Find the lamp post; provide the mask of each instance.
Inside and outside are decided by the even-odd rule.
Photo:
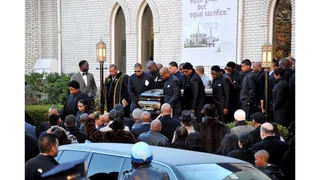
[[[272,64],[273,59],[272,56],[272,45],[267,41],[262,47],[262,67],[264,68],[265,74],[265,101],[264,103],[265,107],[266,121],[268,121],[268,108],[269,104],[268,100],[269,90],[269,74],[270,68]]]
[[[103,115],[104,113],[104,106],[103,89],[104,85],[103,84],[103,65],[106,60],[106,44],[100,39],[96,46],[97,52],[97,60],[100,64],[100,93],[101,91],[100,98],[100,110]]]

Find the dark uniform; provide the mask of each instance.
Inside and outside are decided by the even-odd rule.
[[[153,167],[149,164],[145,164],[147,165],[141,165],[137,167],[134,167],[132,170],[123,172],[125,173],[123,180],[138,180],[136,179],[143,180],[169,180],[169,177],[167,173],[163,171],[157,169]]]
[[[262,70],[257,73],[256,84],[256,93],[257,101],[257,105],[258,107],[261,103],[259,102],[262,100],[264,100],[265,94],[264,96],[265,88],[265,72],[263,68]],[[261,109],[256,109],[257,112],[261,112]]]
[[[86,172],[84,160],[75,160],[77,161],[68,162],[60,164],[54,168],[43,174],[41,176],[43,180],[67,180],[65,179],[72,180],[85,180],[86,178]]]
[[[282,125],[286,127],[289,127],[290,123],[290,120],[288,119],[289,115],[290,101],[290,94],[289,85],[287,81],[282,78],[280,78],[275,81],[275,86],[272,93],[274,118],[275,122]]]
[[[46,172],[53,168],[59,164],[52,156],[40,154],[26,162],[25,167],[25,180],[40,180],[41,178],[41,174]]]

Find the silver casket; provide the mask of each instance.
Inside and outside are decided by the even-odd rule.
[[[156,111],[161,109],[161,105],[164,103],[163,96],[163,89],[154,89],[143,92],[142,95],[141,93],[139,100],[140,100],[139,104],[140,106],[143,110],[156,112]],[[206,96],[208,100],[211,99],[212,95],[212,89],[205,89]],[[184,90],[181,90],[181,95],[183,98],[183,94]]]
[[[161,89],[151,89],[153,90],[149,90],[142,93],[141,94],[139,98],[139,105],[143,110],[150,111],[156,111],[161,109],[161,106],[163,102],[163,90]]]

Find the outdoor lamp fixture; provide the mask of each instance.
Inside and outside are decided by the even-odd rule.
[[[273,48],[271,44],[267,41],[262,47],[262,67],[264,68],[265,72],[265,99],[263,104],[265,107],[264,106],[266,118],[266,123],[268,120],[268,108],[269,104],[268,100],[269,90],[269,74],[270,68],[272,64],[273,60],[272,55],[272,50]]]
[[[104,85],[103,84],[103,65],[106,60],[106,44],[100,39],[96,46],[97,54],[97,60],[100,64],[100,93],[101,91],[100,98],[100,110],[103,115],[104,113],[104,106],[103,89]]]

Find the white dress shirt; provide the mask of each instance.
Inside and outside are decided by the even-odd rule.
[[[86,87],[87,85],[87,75],[85,74],[86,75],[82,75],[83,72],[80,71],[80,73],[82,76],[84,80]]]

